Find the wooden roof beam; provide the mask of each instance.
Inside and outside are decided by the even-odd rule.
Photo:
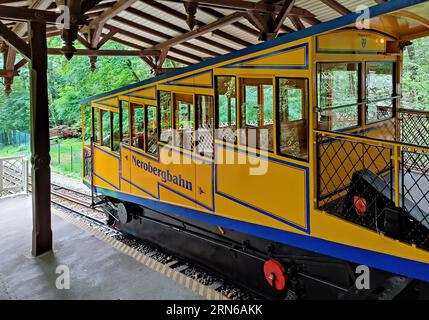
[[[259,35],[259,32],[256,30],[240,22],[236,22],[232,24],[232,25],[240,30],[256,37],[260,36]],[[225,15],[211,8],[201,7],[200,6],[199,10],[214,17],[218,19],[224,17]]]
[[[175,38],[162,32],[148,27],[144,25],[135,22],[118,16],[113,19],[114,20],[134,28],[154,35],[163,39],[169,40]],[[201,52],[209,55],[213,57],[219,56],[220,54],[218,53],[203,47],[189,43],[185,42],[181,44],[193,50]]]
[[[332,9],[338,13],[342,15],[346,15],[351,13],[351,11],[337,1],[335,0],[321,0],[324,4]]]
[[[106,22],[117,15],[121,12],[128,8],[138,0],[119,0],[118,2],[114,4],[111,8],[105,11],[97,18],[96,18],[90,22],[89,27],[91,29],[95,29],[99,27],[99,25],[100,25]]]
[[[149,49],[139,50],[105,50],[83,49],[77,49],[74,55],[83,56],[135,56],[139,57],[148,56],[158,56],[162,53],[158,50]],[[63,54],[60,48],[48,48],[48,54],[53,55],[61,55]]]
[[[198,3],[200,7],[204,6],[214,8],[218,8],[234,10],[239,11],[247,11],[252,10],[260,12],[270,13],[275,12],[280,12],[282,8],[282,4],[262,2],[253,2],[241,0],[178,0],[183,3],[188,2]],[[302,16],[304,15],[315,16],[306,10],[300,8],[294,7],[291,11],[291,15],[297,15]],[[176,0],[165,0],[168,1],[179,2]]]
[[[297,17],[295,16],[291,16],[293,17],[289,17],[290,20],[296,29],[299,30],[305,29],[305,27],[301,20]]]
[[[31,54],[29,45],[10,29],[1,22],[0,23],[0,36],[9,46],[13,48],[17,51],[25,58],[28,60],[32,59],[31,58]]]
[[[153,23],[158,24],[164,27],[182,34],[189,31],[177,25],[153,16],[141,11],[134,8],[128,8],[127,11],[139,17],[149,21]],[[214,47],[224,51],[229,52],[236,50],[229,46],[225,45],[201,36],[196,38],[197,40]],[[180,19],[186,19],[186,16],[183,14],[167,7],[169,10],[167,12],[163,10],[165,6],[159,3],[158,9],[163,11]]]
[[[196,38],[202,35],[207,33],[212,32],[225,25],[228,25],[241,19],[246,15],[243,13],[238,13],[238,12],[224,17],[212,23],[201,26],[196,29],[183,34],[159,44],[158,44],[153,48],[161,49],[172,46],[177,45],[182,43]]]
[[[109,33],[105,34],[102,38],[98,44],[98,49],[100,48],[108,41],[117,33],[117,30],[110,30]]]
[[[18,76],[19,74],[20,73],[16,70],[10,70],[4,69],[0,69],[0,77],[9,77]]]
[[[111,40],[118,43],[122,44],[131,48],[137,49],[139,50],[143,50],[146,49],[134,43],[129,42],[125,40],[118,38],[114,36]],[[168,55],[167,54],[167,58],[187,66],[192,64],[190,62]]]
[[[113,29],[119,31],[117,32],[126,36],[141,42],[146,43],[152,46],[156,46],[158,43],[155,41],[133,33],[129,31],[125,30],[106,24],[105,23],[105,27],[110,30],[112,30]],[[201,57],[175,48],[171,48],[170,51],[177,54],[195,61],[200,62],[203,60]],[[160,50],[157,48],[153,48],[151,49],[156,49]]]
[[[40,22],[48,24],[57,24],[57,20],[61,17],[60,13],[50,11],[17,7],[12,7],[0,5],[0,18],[6,20],[22,21],[23,22],[31,21]],[[70,21],[71,25],[83,25],[87,23],[86,16],[79,14],[71,14]]]
[[[277,37],[279,31],[288,28],[284,26],[284,22],[289,15],[295,3],[295,0],[284,0],[282,7],[278,14],[272,13],[262,13],[256,10],[249,10],[247,17],[250,23],[252,23],[260,32],[259,40],[264,41]],[[287,30],[287,32],[294,31],[292,30]],[[295,18],[297,16],[292,16]]]

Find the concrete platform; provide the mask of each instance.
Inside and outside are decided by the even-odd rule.
[[[185,300],[202,299],[199,295],[191,290],[171,280],[165,275],[153,270],[78,227],[54,215],[52,219],[52,227],[54,238],[54,252],[37,258],[32,257],[31,250],[32,217],[31,210],[31,197],[21,196],[22,197],[0,200],[0,299],[122,299],[172,299]],[[55,270],[61,265],[69,267],[70,273],[70,290],[58,290],[55,285],[58,275]]]

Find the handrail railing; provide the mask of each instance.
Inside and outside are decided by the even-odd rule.
[[[328,130],[315,129],[312,131],[323,136],[330,136],[338,138],[350,139],[357,142],[363,142],[370,143],[387,146],[392,147],[398,147],[408,149],[414,151],[418,151],[429,152],[429,146],[420,146],[408,143],[377,138],[370,137],[339,132],[328,131]]]
[[[400,108],[399,111],[399,113],[406,113],[419,115],[423,115],[429,117],[429,111],[413,109],[404,108]]]
[[[338,106],[326,108],[315,107],[314,109],[316,113],[324,112],[329,111],[346,108],[357,106],[360,106],[366,104],[371,104],[384,101],[392,100],[396,100],[402,97],[398,94],[397,96],[387,97],[374,100],[366,100],[359,102]],[[392,108],[393,110],[393,107],[389,107],[387,108]]]

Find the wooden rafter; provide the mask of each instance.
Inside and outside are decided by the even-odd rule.
[[[32,59],[31,58],[30,48],[29,45],[11,30],[1,22],[0,23],[0,37],[11,47],[12,47],[22,55],[28,60]]]
[[[322,2],[329,7],[337,12],[342,15],[346,15],[351,13],[351,11],[337,1],[335,0],[321,0],[321,2]]]
[[[243,13],[234,13],[224,17],[212,23],[202,26],[197,29],[193,30],[169,40],[162,43],[156,45],[154,48],[163,49],[161,48],[170,47],[194,39],[202,35],[213,31],[225,25],[230,24],[239,20],[243,18],[246,15]]]
[[[305,27],[301,20],[297,17],[296,16],[293,16],[289,17],[290,20],[296,29],[299,30],[305,29]]]
[[[100,48],[108,41],[117,33],[117,30],[110,30],[109,33],[105,34],[102,38],[98,44],[98,48]]]
[[[154,0],[141,0],[142,2],[155,8],[159,10],[175,17],[184,21],[187,19],[187,15],[177,11],[161,3]],[[235,43],[240,43],[244,46],[248,46],[252,43],[245,42],[241,39],[230,35],[220,30],[213,30],[212,34],[222,37],[226,38],[226,39]],[[213,41],[204,37],[197,37],[197,39],[213,46],[218,47],[225,51],[234,51],[235,49],[229,46],[219,43]],[[152,22],[162,25],[168,28],[170,28],[172,24],[168,22],[164,24],[162,19],[157,18],[152,20]],[[196,24],[198,28],[200,28],[205,25],[202,21],[196,20]],[[188,31],[180,28],[182,31],[177,30],[177,32],[184,33]],[[132,12],[132,9],[134,10],[134,8],[128,8],[130,9],[126,10]],[[225,16],[221,17],[224,18]]]
[[[118,38],[114,36],[111,40],[113,41],[129,47],[132,48],[139,50],[144,50],[145,48],[141,46],[131,42]],[[170,56],[172,55],[167,55],[167,58],[187,66],[188,65],[192,64],[191,63],[182,59],[176,57]]]
[[[167,40],[168,40],[175,38],[162,32],[161,31],[150,28],[142,24],[137,23],[134,21],[129,20],[118,16],[113,19],[114,20],[121,23],[139,30],[152,34],[160,38]],[[214,57],[219,55],[218,53],[203,47],[193,44],[187,42],[183,42],[182,45],[189,48],[190,49],[204,53]]]
[[[58,19],[61,18],[61,14],[56,12],[18,7],[12,7],[0,5],[0,18],[7,20],[21,21],[25,22],[30,21],[45,23],[50,24],[57,24]],[[73,25],[82,25],[86,23],[86,17],[82,15],[77,15],[75,14],[70,16],[70,23]]]
[[[294,8],[295,0],[285,0],[282,4],[281,10],[277,13],[272,13],[260,12],[257,10],[249,10],[247,17],[250,23],[256,27],[260,32],[259,40],[266,40],[275,38],[278,34],[281,29],[285,29],[284,23],[287,17],[296,19],[300,19],[296,16],[289,16],[293,8]],[[267,4],[266,0],[257,3]],[[287,30],[287,32],[291,32],[295,30]]]
[[[103,12],[99,17],[95,19],[90,22],[89,27],[92,29],[97,29],[98,27],[117,15],[129,7],[137,1],[138,0],[119,0],[118,2],[114,4],[111,8]]]
[[[214,8],[218,8],[229,9],[239,11],[244,11],[255,10],[259,12],[263,12],[267,13],[278,12],[283,8],[281,4],[266,2],[253,2],[241,0],[168,0],[166,1],[178,2],[176,1],[185,2],[191,2],[198,3],[200,7],[204,6]],[[306,16],[310,16],[314,17],[315,16],[306,10],[300,8],[294,7],[290,13],[291,15]]]
[[[103,50],[81,49],[77,49],[74,55],[83,56],[138,56],[136,57],[143,56],[158,56],[161,54],[159,50],[146,49],[137,51],[133,50]],[[48,48],[47,50],[48,54],[53,55],[61,55],[63,54],[60,48]]]
[[[4,69],[0,69],[0,77],[9,77],[18,76],[19,74],[20,73],[16,70],[10,70]]]
[[[110,30],[114,29],[115,31],[116,29],[119,34],[122,34],[133,39],[153,46],[157,45],[157,42],[155,41],[126,30],[121,29],[107,24],[105,24],[105,27]],[[175,48],[171,48],[170,51],[177,54],[190,59],[198,62],[203,61],[201,57]]]

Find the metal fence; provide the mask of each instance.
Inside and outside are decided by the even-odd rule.
[[[71,173],[79,176],[82,172],[82,149],[81,145],[73,145],[63,144],[59,141],[51,142],[50,150],[52,170],[61,173]]]
[[[0,131],[0,146],[10,146],[29,145],[30,143],[30,134],[29,132],[9,131]]]
[[[21,194],[26,194],[28,190],[28,160],[23,157],[10,157],[6,158],[0,158],[0,198],[8,196],[16,195]]]

